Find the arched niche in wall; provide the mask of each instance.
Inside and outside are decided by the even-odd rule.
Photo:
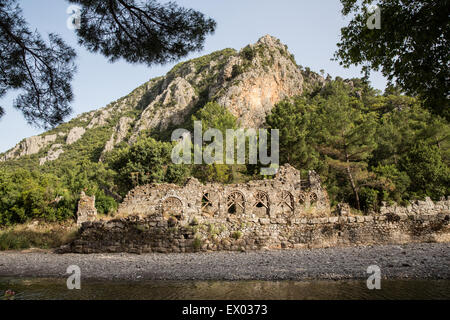
[[[255,194],[255,202],[253,207],[254,214],[260,217],[265,217],[270,214],[270,204],[269,197],[268,193],[267,193],[263,191],[257,191]]]
[[[287,214],[291,214],[294,212],[295,206],[294,196],[288,191],[282,191],[279,196],[280,200],[281,201],[277,204],[280,208],[282,213]]]
[[[316,193],[315,192],[311,192],[309,195],[309,201],[310,205],[316,204],[318,200],[318,197]]]
[[[227,210],[228,214],[243,214],[245,211],[245,198],[243,194],[239,191],[232,191],[227,197]]]
[[[204,191],[202,196],[201,205],[201,210],[203,213],[212,214],[214,213],[215,204],[214,199],[214,195],[212,192],[208,191]]]
[[[180,198],[179,198],[175,196],[169,196],[162,201],[161,206],[161,212],[163,216],[166,220],[168,220],[172,218],[176,218],[179,222],[183,217],[183,203]]]

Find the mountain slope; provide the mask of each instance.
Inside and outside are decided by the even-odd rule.
[[[159,134],[184,125],[193,113],[209,101],[216,101],[237,117],[241,127],[257,128],[263,125],[266,116],[277,102],[285,98],[301,94],[304,87],[304,76],[286,46],[277,39],[267,35],[238,52],[233,49],[226,49],[202,57],[178,64],[166,76],[153,79],[144,84],[128,95],[110,104],[104,108],[83,114],[41,135],[25,139],[12,149],[0,156],[0,161],[23,159],[34,165],[42,165],[57,160],[87,157],[92,161],[98,161],[106,153],[122,142],[134,143],[141,134],[150,132]]]

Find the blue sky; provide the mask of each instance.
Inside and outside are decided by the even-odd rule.
[[[196,9],[215,19],[218,25],[215,34],[207,37],[203,51],[191,54],[187,59],[197,57],[218,50],[229,48],[239,49],[258,40],[262,35],[269,34],[279,38],[295,56],[298,64],[316,71],[323,70],[333,76],[340,76],[346,78],[361,76],[359,68],[344,69],[335,61],[331,61],[340,35],[340,28],[346,25],[347,19],[340,14],[341,5],[339,0],[323,0],[319,1],[299,0],[178,0],[179,5]],[[159,66],[131,65],[121,61],[111,64],[101,55],[89,53],[77,44],[75,34],[65,26],[69,15],[65,12],[69,4],[63,0],[21,0],[20,2],[26,19],[32,29],[36,29],[44,35],[53,32],[60,34],[66,42],[76,49],[78,56],[77,60],[78,70],[74,78],[73,85],[75,99],[72,105],[74,112],[67,120],[81,113],[103,107],[109,103],[129,93],[135,88],[154,77],[164,75],[174,64]],[[0,104],[4,107],[6,114],[0,121],[0,152],[8,150],[24,138],[44,132],[27,124],[21,113],[10,107],[17,92],[10,92],[0,100]],[[379,73],[373,73],[370,80],[375,88],[383,90],[387,82]]]

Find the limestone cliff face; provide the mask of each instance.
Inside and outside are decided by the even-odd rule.
[[[244,72],[233,79],[231,83],[224,82],[226,89],[218,98],[219,104],[223,105],[231,111],[240,121],[240,126],[248,128],[259,128],[264,122],[266,117],[270,112],[274,105],[285,98],[301,94],[303,90],[303,77],[291,54],[288,52],[287,47],[278,40],[270,36],[265,36],[255,44],[243,49],[238,57],[233,57],[229,62],[225,68],[224,72],[225,79],[229,79],[233,77],[233,70],[244,69]]]
[[[140,132],[144,130],[159,128],[159,130],[163,130],[167,129],[169,125],[181,125],[189,114],[198,98],[194,88],[188,81],[181,77],[177,77],[171,81],[165,78],[162,82],[162,87],[161,91],[147,107],[141,115],[141,116],[134,128],[133,133],[130,139],[130,142],[135,142]]]
[[[267,35],[258,40],[255,44],[249,45],[241,50],[227,49],[202,57],[178,64],[165,76],[151,80],[135,90],[129,95],[101,109],[84,114],[62,125],[43,135],[26,139],[11,150],[0,156],[0,161],[14,160],[26,156],[36,155],[38,163],[43,164],[57,159],[64,153],[74,149],[71,145],[82,146],[85,140],[93,136],[97,139],[102,139],[103,149],[100,159],[121,142],[134,143],[143,132],[163,132],[185,125],[190,119],[191,115],[209,101],[216,101],[237,117],[241,127],[250,128],[258,128],[264,125],[266,116],[278,101],[300,94],[306,89],[303,75],[286,46],[277,39]]]
[[[1,161],[5,161],[22,157],[31,155],[36,154],[43,148],[56,141],[58,135],[48,135],[44,136],[34,136],[26,139],[21,142],[12,149],[2,156]]]
[[[86,131],[84,128],[80,127],[76,127],[72,129],[69,132],[66,140],[66,144],[70,145],[80,140]]]

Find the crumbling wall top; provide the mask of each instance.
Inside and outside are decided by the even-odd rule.
[[[77,224],[80,225],[85,222],[90,221],[94,221],[96,218],[97,214],[97,210],[95,206],[95,195],[91,197],[86,195],[84,191],[82,191],[80,195],[80,199],[78,203],[77,220]]]

